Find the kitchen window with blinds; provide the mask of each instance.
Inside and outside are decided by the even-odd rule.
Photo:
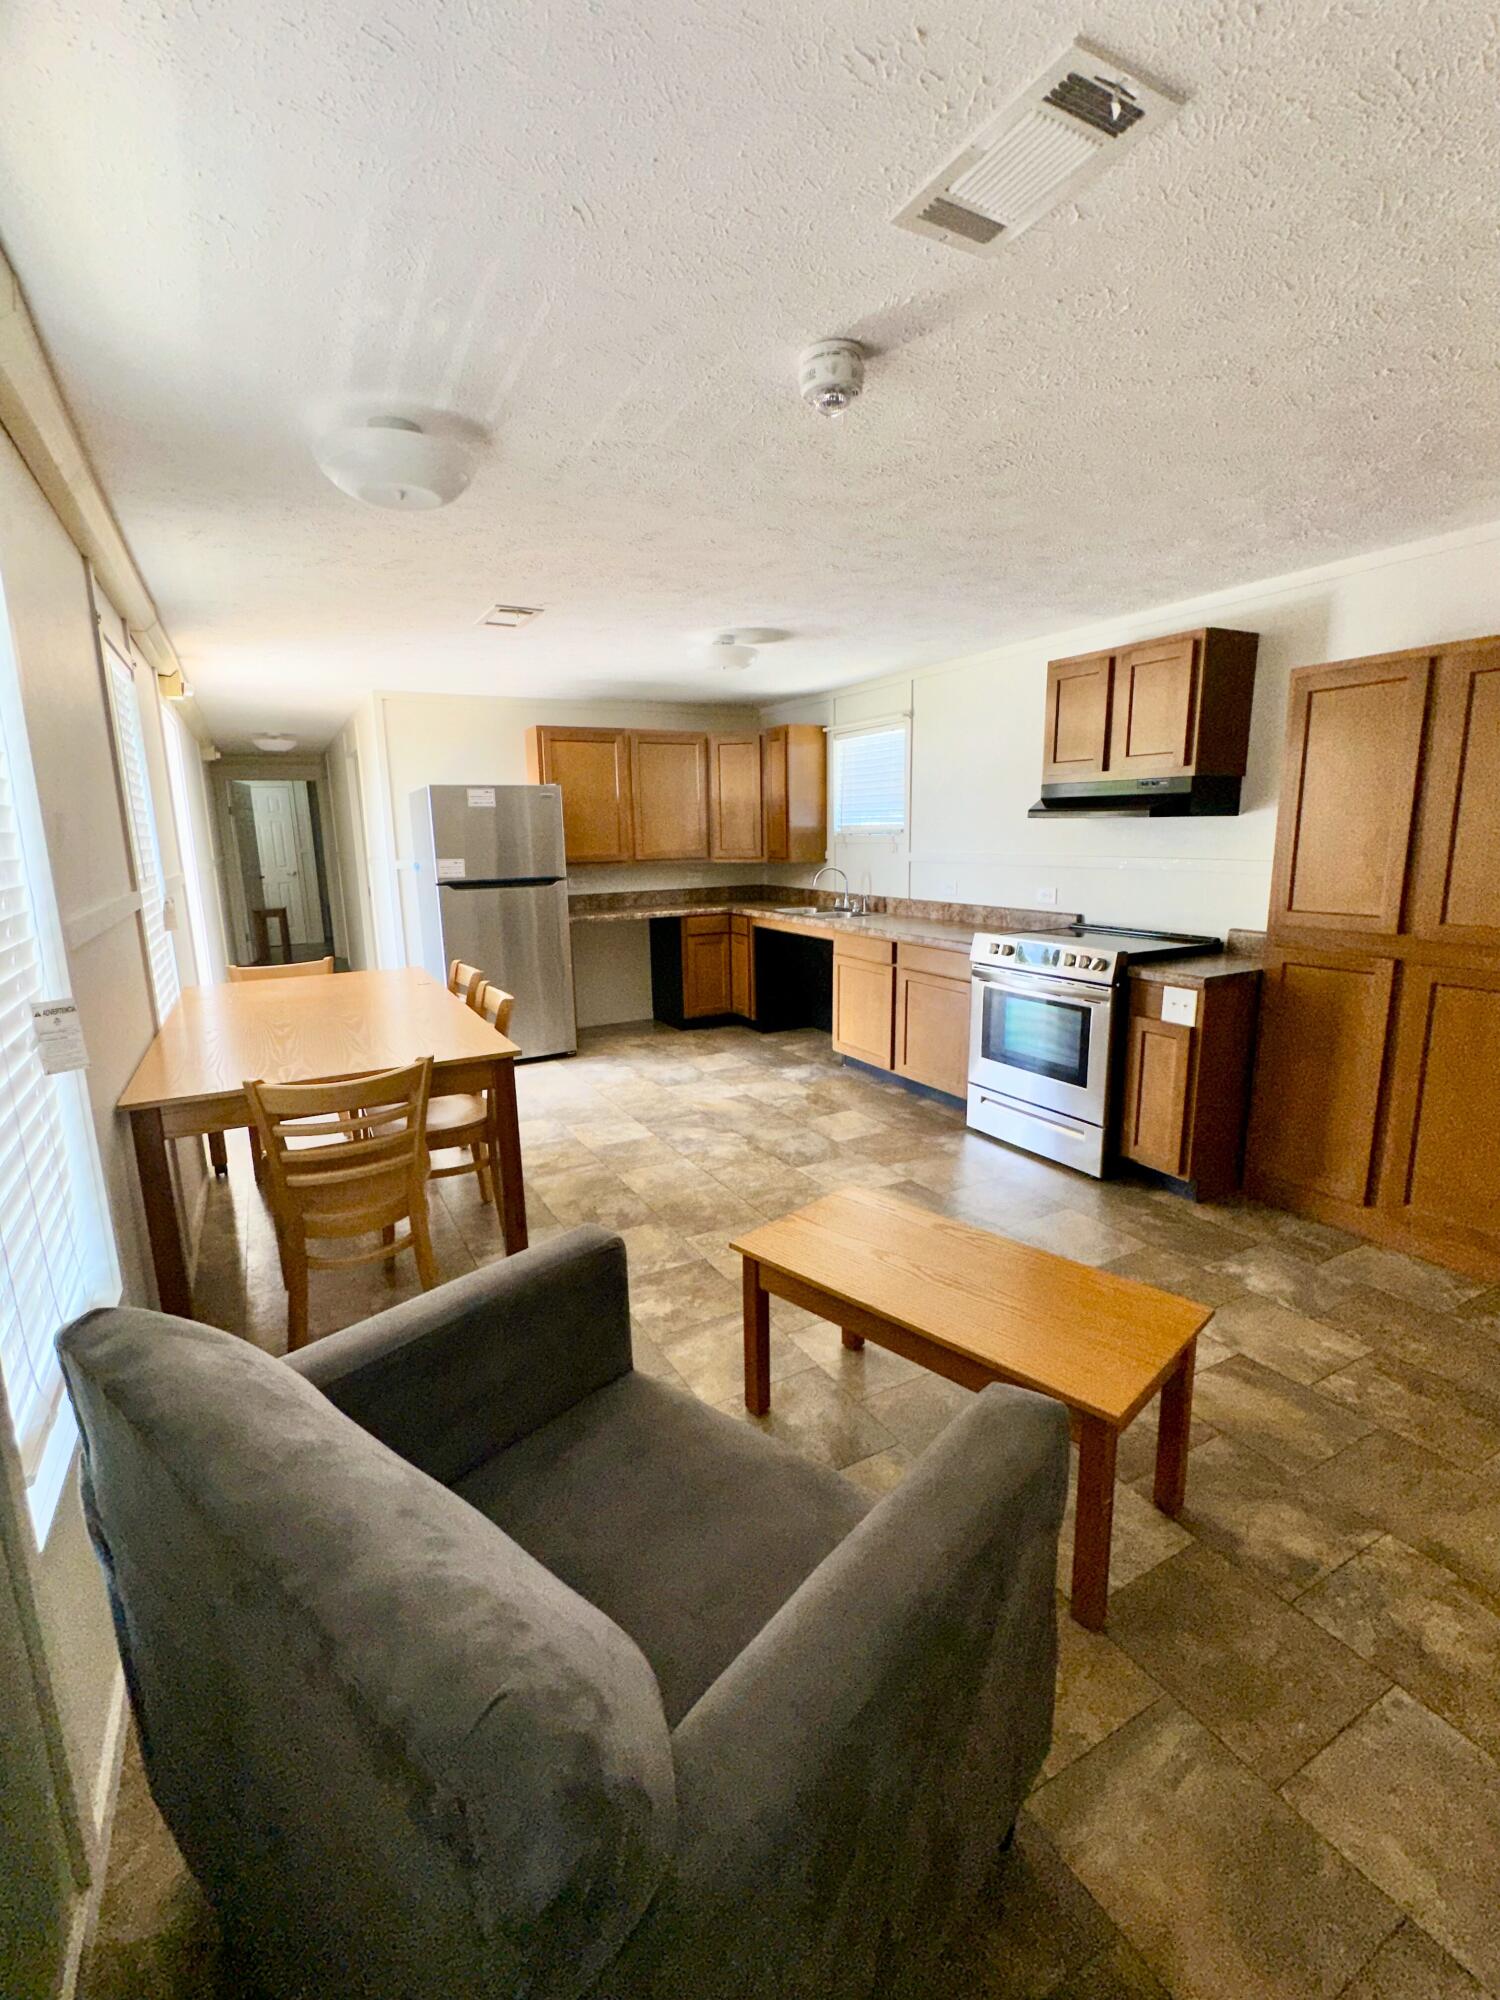
[[[907,806],[908,727],[904,722],[834,736],[833,749],[834,832],[840,835],[861,834],[900,835],[906,828]]]
[[[53,1342],[59,1329],[79,1312],[119,1297],[118,1272],[91,1117],[82,1073],[45,1074],[37,1042],[31,1003],[67,996],[67,972],[32,772],[9,624],[0,598],[0,1379],[39,1543],[44,1540],[71,1458],[75,1434]]]
[[[181,994],[172,936],[166,925],[166,889],[146,752],[144,728],[138,692],[131,667],[105,638],[103,650],[137,885],[141,899],[141,916],[158,1023],[164,1022]]]

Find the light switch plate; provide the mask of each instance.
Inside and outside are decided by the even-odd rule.
[[[1163,990],[1161,1019],[1166,1022],[1189,1026],[1196,1025],[1198,1006],[1198,992],[1195,988],[1167,985]]]

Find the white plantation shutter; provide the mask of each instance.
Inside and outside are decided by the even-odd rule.
[[[103,649],[138,887],[158,1022],[164,1021],[181,995],[172,937],[165,924],[166,894],[138,693],[131,668],[106,640]]]
[[[78,1072],[49,1077],[43,1072],[30,1009],[32,1001],[65,994],[66,980],[7,624],[0,602],[0,1376],[41,1536],[55,1500],[59,1470],[43,1503],[37,1493],[38,1476],[61,1427],[62,1381],[53,1343],[59,1328],[78,1313],[118,1293],[115,1261],[87,1101]]]
[[[896,834],[905,830],[906,818],[907,726],[902,723],[834,737],[834,829],[836,833],[865,832]]]

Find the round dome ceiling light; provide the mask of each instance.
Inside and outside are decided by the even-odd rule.
[[[723,670],[730,671],[746,669],[752,664],[756,656],[754,647],[744,642],[746,636],[733,632],[724,632],[714,638],[709,648],[713,665]]]
[[[319,468],[338,489],[367,505],[404,511],[430,510],[449,504],[467,488],[474,470],[472,453],[465,443],[453,437],[431,433],[409,419],[392,416],[374,416],[361,423],[343,426],[318,442],[314,449]]]
[[[251,740],[257,748],[267,753],[280,754],[288,752],[296,747],[298,741],[295,737],[284,734],[264,734],[253,736]]]

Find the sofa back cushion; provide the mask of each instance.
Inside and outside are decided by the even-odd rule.
[[[460,1499],[377,1442],[285,1365],[227,1333],[138,1309],[95,1312],[66,1329],[59,1344],[85,1443],[85,1501],[109,1586],[153,1792],[191,1867],[272,1993],[330,1990],[388,2000],[420,1991],[472,1995],[582,1992],[639,1917],[668,1863],[675,1819],[671,1753],[656,1680],[633,1642]]]

